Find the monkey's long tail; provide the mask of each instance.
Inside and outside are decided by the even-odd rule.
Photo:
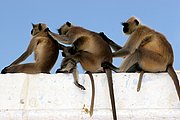
[[[141,88],[142,80],[142,76],[143,78],[144,71],[143,70],[140,72],[139,79],[137,87],[137,92],[139,92]]]
[[[112,107],[113,119],[113,120],[117,120],[116,109],[115,102],[114,93],[113,86],[112,75],[112,71],[110,69],[104,68],[108,79],[108,83],[110,95],[111,103]]]
[[[168,73],[171,77],[173,81],[176,88],[176,90],[180,101],[180,90],[179,81],[177,76],[175,72],[173,67],[171,66],[173,65],[169,65],[167,68],[167,71]]]
[[[86,72],[89,76],[91,81],[92,91],[91,101],[90,108],[90,117],[93,115],[94,107],[95,91],[95,86],[93,76],[91,72],[88,71]]]

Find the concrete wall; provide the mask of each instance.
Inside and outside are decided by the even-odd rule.
[[[73,83],[73,79],[72,74],[38,74],[34,75],[22,74],[0,74],[0,120],[111,120],[112,116],[107,80],[105,74],[93,74],[95,81],[96,88],[95,101],[94,113],[92,117],[87,114],[83,108],[89,108],[91,95],[91,86],[89,76],[85,74],[80,74],[80,83],[84,85],[87,90],[83,91],[76,87]],[[167,73],[145,73],[143,77],[142,86],[140,92],[136,92],[137,82],[139,75],[138,73],[115,73],[113,77],[115,96],[118,120],[180,120],[180,102],[178,99],[176,91],[173,82],[170,77]],[[177,72],[179,78],[180,80],[180,72]]]

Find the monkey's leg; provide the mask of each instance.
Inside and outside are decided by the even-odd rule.
[[[120,67],[118,72],[135,72],[140,68],[138,62],[140,58],[140,54],[138,50],[137,50],[132,54],[128,56],[128,57],[124,59]]]
[[[180,90],[178,78],[172,66],[172,65],[167,66],[167,62],[168,62],[163,56],[148,50],[144,49],[141,52],[141,59],[139,60],[139,64],[142,68],[144,70],[150,72],[154,72],[167,71],[171,77],[173,79],[174,83],[179,99],[180,101]]]
[[[172,66],[173,65],[170,65],[167,67],[167,71],[171,77],[173,81],[178,95],[180,101],[180,90],[179,81],[177,76]]]
[[[144,72],[145,71],[141,71],[140,74],[138,82],[137,91],[138,92],[139,92],[141,87],[142,79]]]
[[[136,63],[130,67],[126,72],[128,73],[132,73],[142,71],[142,70],[138,63]]]
[[[78,75],[79,75],[77,68],[77,65],[75,69],[74,67],[72,74],[73,74],[74,82],[75,85],[82,90],[86,90],[84,86],[80,84],[79,85],[78,79],[79,79]]]
[[[78,79],[78,72],[77,67],[76,63],[77,65],[76,61],[75,61],[71,59],[67,59],[65,58],[62,60],[61,67],[60,69],[57,69],[56,73],[71,73],[72,72],[74,80],[74,84],[78,87],[83,90],[85,90],[85,87],[83,85],[79,84]]]
[[[113,118],[113,120],[117,120],[116,109],[115,101],[114,94],[113,86],[112,75],[112,71],[110,69],[104,68],[108,79],[108,83],[110,96],[112,108]]]
[[[60,69],[57,69],[56,73],[72,73],[74,68],[76,68],[76,66],[77,62],[72,59],[67,59],[67,57],[66,57],[62,60],[61,67]]]
[[[25,73],[32,74],[39,73],[43,72],[43,71],[41,71],[37,66],[36,68],[36,63],[28,63],[26,64],[20,64],[11,66],[6,69],[6,72],[9,73]],[[46,72],[45,70],[44,72],[46,73]],[[47,73],[48,71],[49,72],[48,70]]]
[[[89,113],[90,113],[90,117],[93,115],[94,107],[95,91],[95,86],[93,76],[91,72],[88,71],[86,72],[89,76],[91,81],[92,91],[91,101]]]
[[[142,79],[144,72],[140,67],[138,63],[136,63],[130,67],[126,72],[136,72],[141,71],[140,74],[137,87],[137,92],[139,92],[141,87]]]

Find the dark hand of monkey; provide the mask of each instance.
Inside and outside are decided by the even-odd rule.
[[[102,67],[106,69],[110,69],[114,71],[115,73],[116,71],[116,70],[120,69],[116,67],[112,64],[108,62],[104,62],[101,64],[101,68]]]
[[[48,29],[50,28],[47,28],[43,31],[48,32],[52,32]]]
[[[110,69],[112,66],[112,64],[108,62],[104,62],[101,64],[101,68],[102,67],[106,69]]]
[[[99,34],[102,38],[102,39],[108,43],[110,42],[114,42],[112,40],[107,37],[104,33],[105,32],[100,32]]]
[[[66,57],[66,54],[63,52],[61,53],[63,57]]]
[[[103,39],[103,41],[104,39],[107,43],[109,39],[104,33],[105,32],[100,32],[99,34]]]
[[[61,44],[58,44],[58,46],[60,50],[64,50],[65,46]]]

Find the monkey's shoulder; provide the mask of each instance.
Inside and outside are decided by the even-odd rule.
[[[140,33],[141,35],[154,34],[157,32],[151,28],[144,25],[141,25],[141,26],[137,28],[136,33]]]

